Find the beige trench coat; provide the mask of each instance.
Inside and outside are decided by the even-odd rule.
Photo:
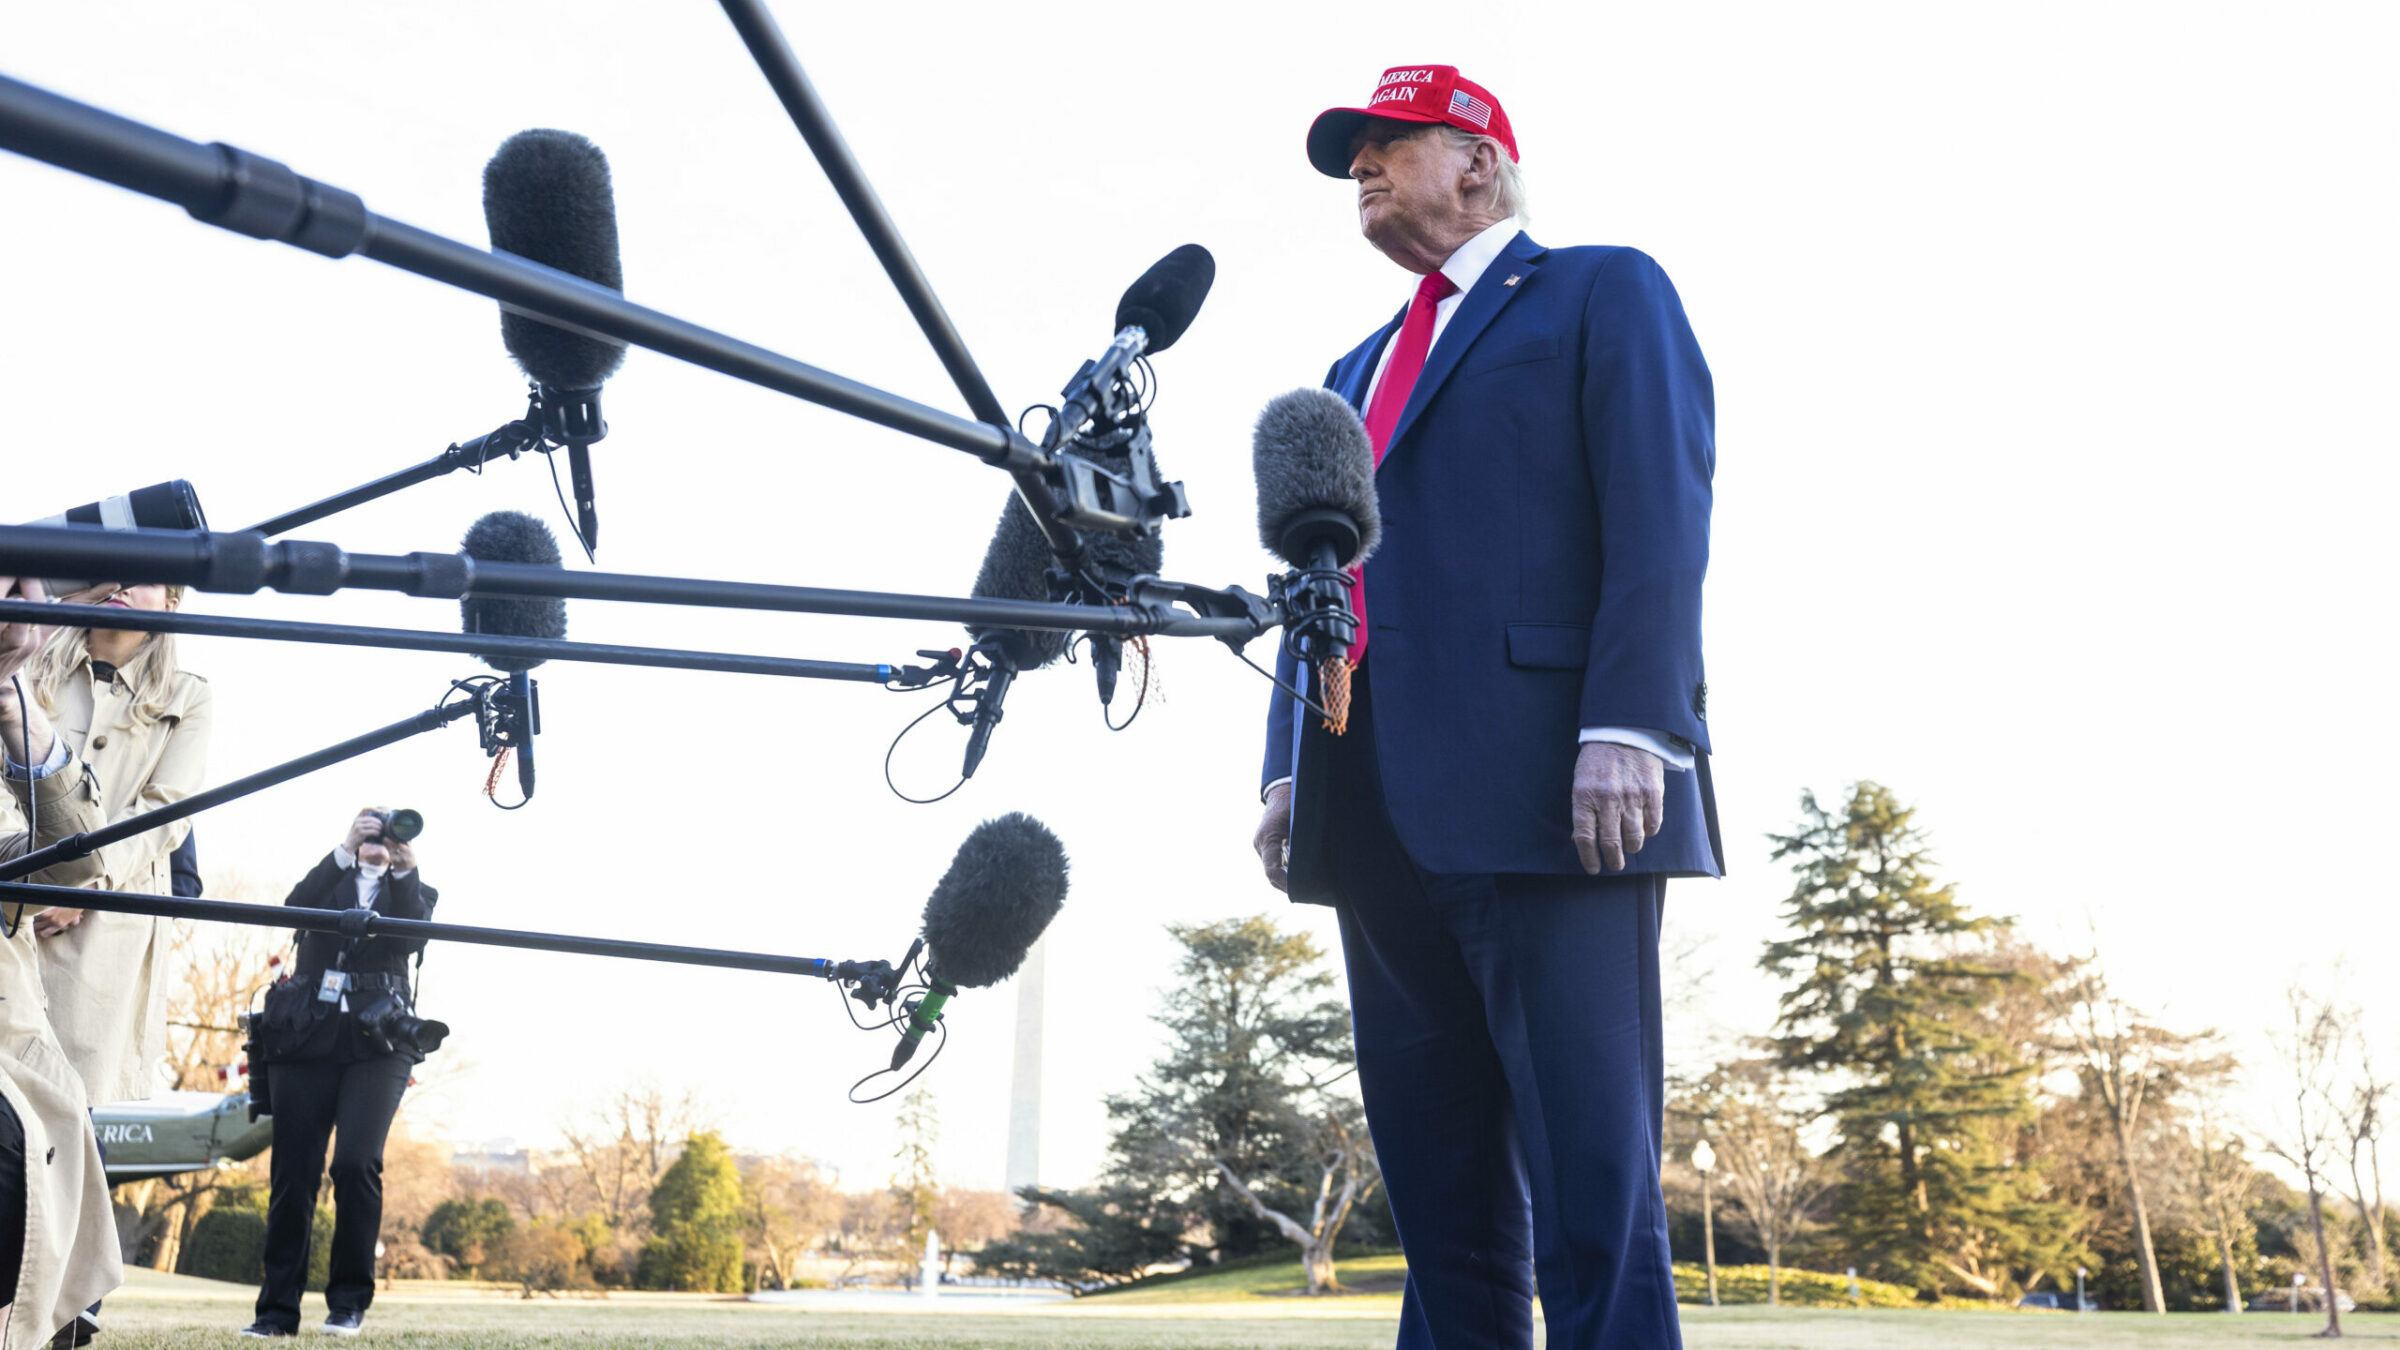
[[[10,1307],[0,1311],[0,1350],[35,1350],[83,1310],[123,1282],[117,1233],[82,1081],[64,1054],[46,1018],[40,964],[28,907],[4,906],[0,910],[16,934],[0,942],[0,1092],[23,1125],[26,1147],[27,1242]],[[103,825],[97,793],[54,789],[84,780],[83,762],[73,758],[63,770],[41,781],[39,839],[43,842]],[[0,856],[14,856],[25,849],[25,782],[9,781],[14,800],[0,798]],[[41,884],[76,885],[99,874],[97,857],[69,862],[27,878]]]
[[[164,1054],[170,920],[93,911],[66,933],[40,940],[41,970],[52,1028],[95,1104],[147,1098],[157,1092]],[[96,684],[88,678],[68,682],[50,718],[78,761],[77,780],[56,773],[42,780],[43,796],[69,788],[96,798],[104,824],[177,801],[203,788],[213,699],[205,679],[180,672],[161,719],[137,726],[122,680]],[[98,874],[83,884],[146,895],[170,893],[170,856],[190,831],[190,823],[178,821],[98,850]]]

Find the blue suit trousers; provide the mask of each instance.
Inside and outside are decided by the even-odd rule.
[[[1370,680],[1359,670],[1349,733],[1330,741],[1324,858],[1334,879],[1365,1105],[1409,1266],[1399,1350],[1531,1350],[1533,1297],[1540,1295],[1551,1350],[1679,1350],[1680,1340],[1659,1173],[1664,1096],[1658,937],[1666,880],[1660,876],[1437,875],[1413,864],[1390,827],[1374,757]]]

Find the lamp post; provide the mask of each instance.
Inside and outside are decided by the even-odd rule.
[[[2077,1266],[2076,1312],[2080,1314],[2089,1310],[2085,1292],[2085,1282],[2088,1272],[2086,1267]]]
[[[2301,1289],[2307,1280],[2307,1274],[2295,1271],[2292,1278],[2293,1290],[2290,1302],[2292,1314],[2297,1315],[2301,1312]]]
[[[1701,1177],[1703,1185],[1704,1253],[1708,1305],[1714,1307],[1719,1305],[1713,1232],[1713,1212],[1711,1176],[1716,1157],[1712,1147],[1704,1137],[1696,1143],[1691,1154],[1691,1164]]]

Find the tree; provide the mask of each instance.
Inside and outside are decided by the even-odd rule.
[[[582,1197],[558,1196],[560,1212],[580,1212],[584,1198],[615,1230],[634,1231],[642,1225],[647,1199],[674,1159],[679,1144],[703,1128],[703,1113],[691,1093],[671,1098],[653,1082],[627,1086],[598,1110],[560,1126],[573,1171],[560,1178],[577,1181]]]
[[[2024,974],[1981,957],[2000,921],[1969,912],[1950,885],[1935,881],[1927,839],[1888,787],[1861,781],[1837,815],[1803,794],[1803,820],[1793,834],[1773,836],[1776,860],[1791,859],[1797,881],[1784,911],[1794,933],[1767,946],[1761,967],[1793,982],[1781,997],[1774,1049],[1784,1066],[1837,1075],[1843,1083],[1826,1104],[1837,1121],[1847,1178],[1838,1227],[1844,1242],[1878,1272],[1934,1296],[1953,1283],[1993,1296],[2004,1284],[1994,1268],[2012,1251],[2040,1249],[2064,1219],[1998,1145],[1994,1127],[2031,1116],[2030,1068],[2001,1037],[1973,1023],[1977,1009]]]
[[[2337,1142],[2351,1183],[2349,1195],[2361,1218],[2367,1258],[2367,1278],[2379,1292],[2390,1289],[2386,1263],[2386,1219],[2380,1172],[2379,1144],[2385,1120],[2385,1104],[2393,1092],[2393,1083],[2378,1077],[2371,1046],[2362,1026],[2351,1040],[2356,1054],[2355,1078],[2336,1105],[2341,1128]]]
[[[896,1122],[901,1142],[894,1156],[899,1166],[891,1186],[905,1216],[903,1264],[908,1256],[921,1254],[933,1229],[940,1190],[937,1177],[936,1148],[939,1137],[939,1118],[930,1090],[920,1087],[903,1098]]]
[[[1186,1255],[1189,1210],[1154,1187],[1115,1180],[1089,1190],[1067,1191],[1027,1187],[1019,1194],[1032,1208],[1016,1235],[989,1243],[972,1258],[977,1271],[1013,1278],[1061,1280],[1080,1289],[1126,1283]]]
[[[1108,1100],[1117,1123],[1109,1178],[1120,1188],[1149,1185],[1163,1199],[1188,1205],[1193,1219],[1209,1226],[1218,1256],[1246,1254],[1279,1237],[1300,1244],[1313,1292],[1334,1288],[1331,1252],[1347,1219],[1381,1181],[1355,1102],[1335,1089],[1355,1069],[1346,1008],[1327,995],[1333,984],[1322,953],[1307,935],[1281,932],[1269,918],[1261,916],[1202,925],[1169,925],[1184,951],[1158,1021],[1169,1032],[1169,1047],[1134,1091]]]
[[[2204,1226],[2220,1254],[2225,1311],[2238,1314],[2243,1310],[2237,1246],[2246,1242],[2255,1250],[2256,1228],[2248,1215],[2257,1191],[2258,1173],[2245,1156],[2241,1141],[2224,1130],[2211,1110],[2204,1105],[2193,1142],[2197,1152],[2191,1180]]]
[[[456,1197],[436,1205],[423,1223],[422,1239],[427,1248],[453,1261],[469,1278],[479,1277],[482,1267],[498,1252],[500,1241],[516,1228],[514,1218],[504,1202],[496,1197]]]
[[[668,1167],[649,1196],[652,1235],[641,1251],[635,1282],[642,1288],[700,1292],[738,1292],[741,1286],[743,1199],[740,1177],[727,1145],[714,1131],[691,1135],[673,1164]]]
[[[756,1254],[757,1287],[791,1288],[795,1283],[794,1260],[839,1225],[841,1215],[840,1196],[813,1162],[785,1157],[754,1158],[741,1168],[744,1239]]]
[[[1721,1066],[1703,1089],[1704,1128],[1716,1151],[1718,1172],[1732,1213],[1767,1253],[1769,1269],[1769,1305],[1779,1304],[1784,1249],[1804,1231],[1835,1178],[1833,1171],[1807,1144],[1803,1132],[1815,1114],[1796,1101],[1790,1074],[1772,1061],[1752,1059]]]
[[[973,1252],[1018,1230],[1021,1216],[1017,1199],[1005,1191],[982,1191],[947,1188],[940,1192],[933,1217],[936,1229],[942,1235],[944,1270],[947,1274],[954,1254]]]
[[[2341,1060],[2349,1028],[2343,1011],[2296,982],[2286,990],[2291,1026],[2273,1036],[2288,1082],[2289,1102],[2268,1147],[2302,1172],[2306,1190],[2307,1212],[2328,1319],[2322,1337],[2342,1336],[2333,1258],[2324,1226],[2321,1177],[2332,1163],[2339,1147],[2341,1121],[2336,1103]]]
[[[542,1221],[516,1229],[500,1240],[490,1267],[494,1276],[519,1283],[524,1298],[531,1299],[538,1294],[594,1287],[586,1244],[572,1228]]]
[[[2208,1036],[2177,1034],[2160,1027],[2112,993],[2095,955],[2065,964],[2047,993],[2086,1094],[2100,1103],[2110,1124],[2122,1186],[2132,1221],[2145,1311],[2163,1314],[2166,1309],[2138,1145],[2146,1106],[2173,1093],[2187,1072],[2210,1067],[2190,1063],[2195,1050]]]
[[[1264,1202],[1258,1189],[1246,1184],[1223,1160],[1212,1158],[1226,1184],[1248,1203],[1257,1216],[1275,1225],[1282,1236],[1300,1246],[1310,1294],[1340,1291],[1334,1263],[1334,1245],[1354,1209],[1376,1190],[1381,1179],[1361,1106],[1344,1098],[1329,1097],[1317,1107],[1322,1113],[1301,1124],[1287,1125],[1282,1133],[1313,1153],[1320,1176],[1304,1223]]]

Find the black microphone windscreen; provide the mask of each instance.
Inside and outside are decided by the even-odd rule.
[[[1012,975],[1061,908],[1068,889],[1068,861],[1059,839],[1038,821],[1021,813],[1012,813],[979,825],[961,846],[924,907],[923,928],[931,974],[962,988],[990,986]]]
[[[1216,270],[1212,255],[1198,244],[1186,244],[1176,249],[1156,263],[1123,294],[1116,312],[1116,329],[1139,325],[1146,330],[1148,354],[1163,352],[1181,337],[1197,314],[1212,285]]]
[[[475,522],[463,540],[461,551],[478,562],[500,562],[559,567],[563,558],[551,530],[538,519],[525,513],[505,510],[488,513]],[[462,631],[471,634],[561,639],[567,634],[565,602],[562,598],[469,597],[461,599]],[[479,654],[479,658],[495,669],[518,673],[542,664],[542,658],[518,658]]]
[[[566,131],[538,129],[521,132],[505,141],[484,169],[484,207],[493,249],[518,255],[620,292],[624,289],[609,164],[599,149],[584,137]],[[622,363],[625,343],[576,333],[503,309],[502,336],[509,353],[530,378],[551,388],[581,390],[599,387]]]
[[[1320,535],[1307,518],[1310,513],[1331,512],[1347,517],[1357,528],[1358,544],[1337,560],[1344,567],[1364,560],[1379,543],[1380,527],[1373,449],[1359,416],[1342,396],[1324,388],[1303,388],[1277,397],[1264,408],[1254,429],[1253,456],[1261,542],[1294,568],[1310,567],[1309,544]]]
[[[1010,494],[970,594],[976,597],[1046,602],[1050,599],[1046,577],[1055,557],[1020,496]],[[1128,538],[1106,535],[1086,535],[1085,540],[1093,568],[1107,578],[1159,572],[1163,565],[1163,541],[1155,536]],[[1022,671],[1046,666],[1064,656],[1071,634],[1054,631],[969,627],[970,634],[978,642],[1001,638]],[[1129,458],[1100,451],[1078,450],[1098,465],[1120,474],[1128,470]]]

